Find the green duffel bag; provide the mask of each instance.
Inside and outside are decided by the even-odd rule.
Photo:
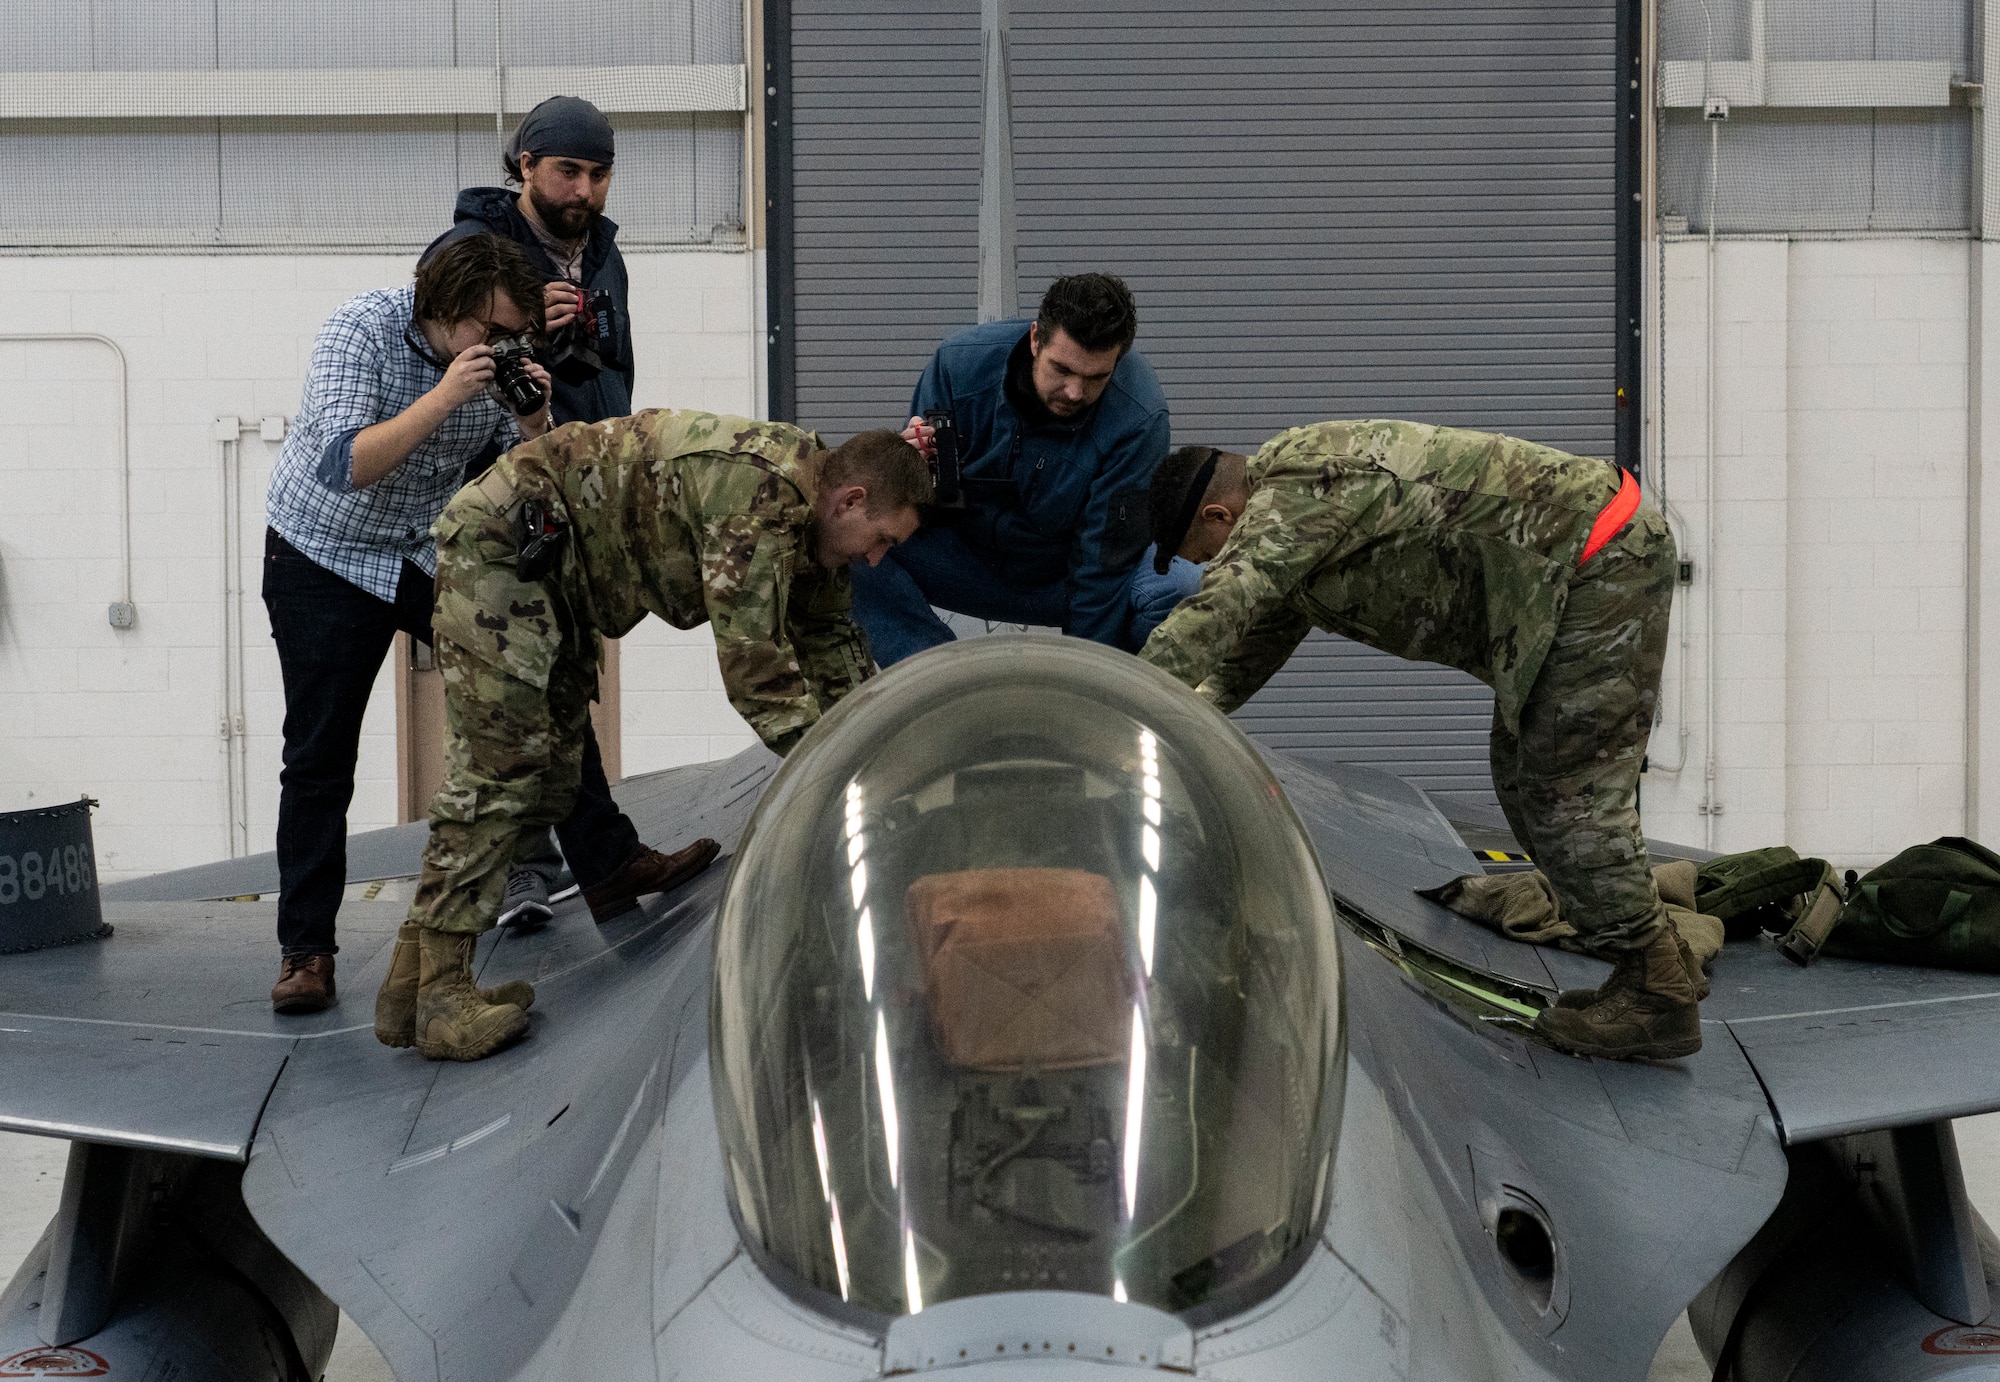
[[[1820,950],[1840,957],[1949,968],[2000,972],[2000,855],[1967,838],[1949,837],[1912,847],[1860,878],[1851,888],[1847,903]]]
[[[1834,876],[1829,864],[1818,858],[1801,858],[1792,848],[1783,845],[1719,856],[1700,864],[1696,874],[1694,910],[1722,921],[1729,938],[1740,939],[1765,931],[1784,932],[1796,922],[1807,906],[1801,901]]]

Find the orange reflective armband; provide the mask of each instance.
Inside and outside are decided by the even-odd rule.
[[[1640,490],[1631,473],[1621,469],[1621,485],[1617,494],[1596,518],[1578,562],[1579,567],[1586,563],[1630,522],[1636,512],[1641,500]]]

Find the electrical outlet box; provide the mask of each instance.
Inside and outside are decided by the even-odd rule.
[[[262,440],[269,442],[282,442],[287,434],[287,418],[282,415],[273,415],[260,418],[259,430]]]
[[[136,625],[136,609],[133,603],[120,601],[111,603],[108,608],[108,623],[115,629],[130,629]]]
[[[1689,585],[1693,584],[1695,567],[1692,559],[1681,558],[1677,563],[1677,580],[1680,585]]]

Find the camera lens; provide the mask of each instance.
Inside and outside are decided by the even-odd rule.
[[[524,342],[506,340],[495,347],[495,381],[508,404],[516,414],[525,417],[533,414],[543,406],[546,396],[540,385],[527,373],[524,363],[531,353]]]

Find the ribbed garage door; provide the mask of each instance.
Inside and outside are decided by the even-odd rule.
[[[916,379],[940,339],[975,321],[980,145],[980,16],[978,0],[800,0],[790,6],[789,95],[792,119],[767,149],[767,180],[776,194],[769,235],[774,265],[770,312],[778,337],[772,360],[773,412],[842,439],[862,429],[903,423]],[[786,137],[790,144],[790,206],[782,205]],[[781,241],[788,211],[791,243]]]
[[[1162,375],[1178,440],[1251,449],[1285,426],[1335,417],[1395,416],[1502,430],[1586,454],[1621,453],[1619,302],[1619,37],[1616,6],[1603,0],[1525,5],[1441,0],[1252,7],[1197,0],[1013,0],[1009,20],[1020,303],[1028,311],[1052,276],[1093,268],[1121,273],[1141,305],[1140,347]],[[792,6],[793,174],[796,180],[796,404],[799,417],[841,431],[895,419],[932,344],[974,316],[981,90],[978,8],[799,1]],[[1293,751],[1381,763],[1443,794],[1486,797],[1489,693],[1469,678],[1318,636],[1238,717],[1252,734]]]

